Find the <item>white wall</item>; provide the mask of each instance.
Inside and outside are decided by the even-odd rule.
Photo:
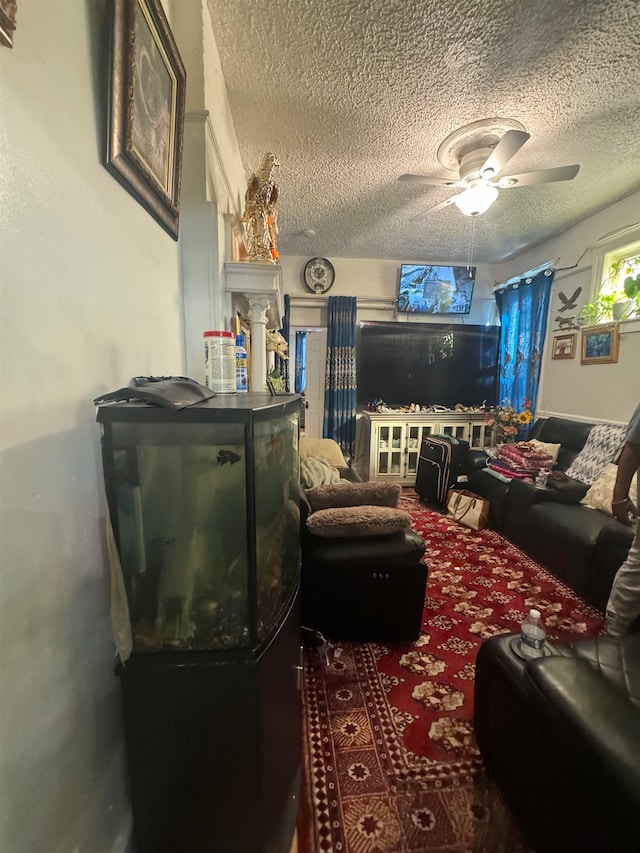
[[[403,261],[341,258],[329,258],[335,269],[335,283],[327,295],[319,299],[309,292],[303,284],[303,272],[305,264],[314,255],[304,256],[286,256],[281,258],[284,292],[290,294],[292,301],[291,324],[298,327],[327,326],[326,303],[328,296],[357,296],[365,300],[374,299],[379,300],[384,304],[361,301],[358,306],[358,321],[441,322],[480,324],[490,321],[493,315],[492,281],[490,268],[486,265],[478,265],[471,309],[469,315],[445,317],[396,315],[394,306],[384,303],[397,298],[400,266]],[[438,262],[430,257],[428,261]]]
[[[547,338],[545,346],[537,408],[539,413],[563,414],[578,418],[608,420],[627,422],[640,399],[640,321],[623,322],[620,326],[620,350],[618,364],[584,365],[580,363],[581,333],[577,333],[576,357],[569,360],[552,360],[550,349],[554,335],[558,333],[559,291],[571,297],[579,286],[583,290],[578,299],[579,306],[592,299],[592,254],[589,248],[598,240],[614,231],[637,222],[640,218],[640,193],[636,193],[592,216],[560,235],[504,264],[494,266],[491,270],[496,281],[505,281],[548,260],[557,261],[557,270],[552,290]],[[562,270],[563,267],[575,267],[575,269]]]
[[[106,35],[109,31],[106,2],[20,0],[14,50],[0,48],[1,218],[0,272],[1,292],[1,530],[0,647],[2,681],[0,735],[2,773],[0,849],[12,853],[107,853],[124,850],[130,827],[121,726],[121,703],[109,619],[109,588],[103,530],[105,513],[98,431],[92,399],[101,392],[125,385],[134,374],[183,372],[177,245],[102,166],[106,110]]]
[[[246,183],[209,10],[206,0],[171,0],[172,30],[187,71],[187,93],[181,204],[180,269],[184,300],[186,372],[190,376],[204,383],[203,331],[211,329],[230,329],[231,297],[219,286],[222,279],[228,238],[226,218],[241,213]]]
[[[578,418],[626,422],[640,399],[640,320],[621,323],[620,351],[618,364],[580,365],[580,332],[577,333],[576,357],[571,360],[552,360],[550,350],[554,335],[558,333],[559,290],[570,297],[578,287],[582,288],[577,307],[591,300],[592,254],[589,247],[605,235],[639,221],[640,193],[635,193],[533,249],[508,262],[494,266],[479,265],[471,312],[456,322],[481,323],[494,322],[492,286],[548,261],[556,261],[558,269],[553,285],[538,404],[538,413],[561,414]],[[387,302],[397,296],[400,261],[361,259],[330,258],[336,272],[335,284],[328,295],[347,295],[379,300],[373,303],[361,301],[358,307],[358,320],[397,320],[401,322],[439,322],[442,318],[398,316]],[[286,256],[282,258],[284,291],[292,297],[291,324],[297,328],[326,326],[326,297],[318,298],[305,289],[301,273],[310,256]],[[561,267],[576,267],[566,271]]]

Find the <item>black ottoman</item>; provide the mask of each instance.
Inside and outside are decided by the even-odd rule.
[[[428,569],[422,558],[425,552],[424,540],[414,531],[407,529],[397,533],[379,536],[348,538],[325,538],[307,534],[302,539],[302,624],[307,628],[321,632],[327,639],[361,641],[413,641],[419,636],[425,596]]]
[[[488,774],[494,778],[522,831],[538,853],[585,853],[589,852],[624,853],[637,849],[640,836],[640,634],[618,638],[600,637],[578,641],[571,646],[553,645],[551,656],[523,662],[511,649],[512,633],[492,638],[482,643],[476,662],[474,722],[477,740]]]

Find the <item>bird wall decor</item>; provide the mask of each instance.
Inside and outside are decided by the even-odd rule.
[[[558,308],[559,312],[564,312],[570,310],[576,309],[577,305],[577,300],[582,292],[582,288],[580,285],[574,292],[571,297],[567,297],[562,291],[557,292],[559,299],[562,303],[562,307]]]

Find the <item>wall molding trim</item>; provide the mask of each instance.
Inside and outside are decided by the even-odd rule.
[[[535,415],[535,419],[542,417],[546,418],[555,417],[570,420],[577,420],[595,424],[605,423],[609,423],[626,426],[626,422],[615,420],[609,420],[598,418],[594,418],[589,416],[578,414],[570,414],[548,411],[536,410]]]
[[[203,126],[206,161],[207,181],[211,183],[211,187],[220,211],[224,213],[234,214],[243,212],[239,209],[237,201],[234,196],[220,147],[218,143],[209,110],[192,110],[185,114],[185,122]]]

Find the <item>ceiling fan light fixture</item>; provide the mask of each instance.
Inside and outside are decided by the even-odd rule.
[[[459,209],[464,215],[471,216],[476,216],[486,212],[491,205],[495,202],[499,194],[497,187],[485,184],[476,184],[455,197],[454,202]]]

